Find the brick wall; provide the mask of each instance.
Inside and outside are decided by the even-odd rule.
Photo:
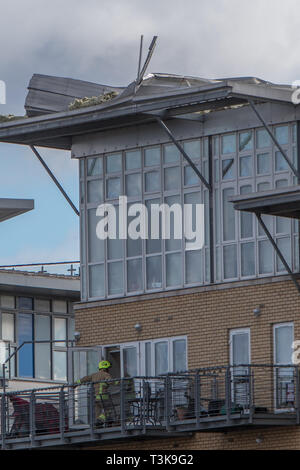
[[[81,332],[80,346],[119,343],[174,336],[187,335],[188,341],[188,367],[193,368],[228,364],[229,358],[229,329],[249,327],[251,331],[251,362],[264,364],[273,362],[273,323],[294,322],[294,330],[295,340],[300,339],[300,297],[292,282],[287,280],[276,282],[263,280],[252,284],[232,286],[228,288],[202,289],[181,295],[161,295],[133,299],[129,302],[121,299],[114,302],[108,301],[92,308],[79,308],[76,312],[76,329]],[[157,441],[152,440],[129,442],[125,444],[114,442],[111,448],[126,449],[170,449],[174,448],[183,449],[270,449],[300,448],[300,428],[284,427],[265,430],[245,430],[237,432],[208,434],[198,433],[191,437]],[[259,305],[263,305],[260,317],[255,317],[252,310]],[[142,326],[142,331],[138,334],[133,327],[138,321]],[[263,435],[262,444],[256,444],[256,437]]]

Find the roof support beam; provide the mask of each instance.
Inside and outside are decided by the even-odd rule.
[[[265,128],[274,143],[293,172],[295,176],[299,179],[300,179],[300,174],[293,164],[290,160],[286,152],[282,147],[276,138],[274,134],[269,126],[259,112],[251,99],[248,99],[249,104],[252,109],[258,118]]]
[[[30,147],[33,152],[36,156],[51,178],[54,182],[62,194],[77,216],[81,215],[80,214],[78,210],[74,204],[61,185],[58,181],[57,179],[48,166],[39,153],[33,145],[30,145]]]
[[[162,119],[156,116],[156,119],[161,128],[163,129],[170,138],[174,144],[178,149],[182,155],[193,169],[201,181],[210,192],[212,191],[212,188],[210,183],[206,180],[197,167],[190,158],[185,151],[182,145],[179,143],[170,130],[162,120]]]
[[[255,214],[258,221],[264,231],[277,254],[280,259],[286,270],[289,274],[299,293],[300,293],[300,286],[297,281],[297,279],[295,275],[291,270],[283,255],[266,226],[261,217],[261,214],[256,212]]]

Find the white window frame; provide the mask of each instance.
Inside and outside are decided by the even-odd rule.
[[[284,322],[282,323],[278,323],[273,325],[273,357],[274,365],[277,366],[281,366],[279,365],[281,364],[276,362],[276,337],[275,333],[276,329],[283,327],[291,326],[292,328],[292,337],[294,342],[294,334],[295,330],[294,326],[294,322]],[[274,368],[274,376],[273,380],[274,386],[274,408],[275,412],[280,413],[290,411],[294,411],[293,407],[289,408],[277,408],[277,388],[276,379],[277,377],[276,368]],[[292,358],[291,356],[291,367],[292,365]],[[295,394],[295,389],[294,392]]]

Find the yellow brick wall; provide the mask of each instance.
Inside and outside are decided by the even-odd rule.
[[[223,289],[205,290],[179,295],[136,298],[131,302],[119,301],[113,302],[103,302],[102,306],[76,310],[76,329],[81,332],[80,346],[118,343],[184,335],[188,337],[188,368],[194,368],[229,364],[229,330],[237,328],[249,327],[251,331],[251,362],[264,364],[273,362],[273,323],[294,322],[294,330],[295,340],[300,339],[300,296],[292,282],[285,279],[280,282],[262,282]],[[284,427],[265,430],[245,430],[227,433],[197,433],[193,437],[162,440],[131,441],[124,444],[114,442],[111,448],[116,449],[234,449],[293,449],[300,448],[300,428]],[[260,317],[255,317],[252,310],[262,304]],[[142,331],[138,334],[133,327],[138,321],[142,326]],[[257,444],[255,439],[260,436],[264,436],[261,444]]]

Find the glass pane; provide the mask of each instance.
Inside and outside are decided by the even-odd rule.
[[[196,185],[200,183],[200,181],[199,177],[196,173],[193,168],[189,166],[185,166],[184,169],[184,185],[187,186],[192,185]],[[196,165],[199,170],[200,170],[200,165]]]
[[[27,297],[19,297],[19,302],[18,304],[20,309],[25,310],[33,310],[33,298]]]
[[[124,377],[133,377],[137,376],[138,373],[137,368],[137,351],[136,347],[131,347],[127,348],[123,348],[123,361],[124,373]]]
[[[34,306],[35,307],[35,311],[42,312],[50,312],[51,308],[50,300],[42,299],[35,299]]]
[[[241,245],[241,271],[242,276],[251,276],[255,274],[255,260],[254,243],[245,243]]]
[[[143,288],[142,266],[142,260],[140,259],[135,259],[127,261],[127,288],[128,292],[132,292],[141,291]]]
[[[202,253],[199,249],[198,251],[187,251],[185,254],[185,267],[186,283],[189,284],[203,282],[203,278],[202,273],[203,269],[202,264]]]
[[[162,287],[162,271],[161,256],[154,256],[146,258],[147,289],[150,290],[160,288]]]
[[[105,292],[104,285],[104,266],[102,265],[95,265],[89,267],[89,293],[90,297],[104,297]]]
[[[293,325],[283,325],[275,328],[275,364],[290,364],[291,362],[292,351],[293,335]]]
[[[160,165],[160,147],[155,147],[151,148],[145,149],[145,154],[144,161],[145,167]]]
[[[270,172],[270,154],[266,153],[262,153],[264,154],[258,154],[257,157],[257,174],[269,174]]]
[[[138,256],[142,254],[142,240],[143,239],[139,238],[135,240],[128,237],[126,241],[127,247],[127,257],[129,257]],[[129,216],[128,215],[127,220],[128,227],[132,220],[134,220],[136,216]],[[128,212],[130,208],[132,204],[128,204]]]
[[[285,171],[289,169],[289,166],[287,162],[284,158],[281,152],[277,151],[276,153],[275,151],[275,171]]]
[[[256,131],[256,142],[257,148],[261,148],[270,147],[271,143],[270,137],[266,130],[264,129],[260,129]]]
[[[67,320],[64,318],[54,318],[53,320],[54,328],[54,332],[53,336],[54,340],[59,340],[59,342],[54,343],[55,346],[62,347],[66,347],[66,343],[60,341],[64,340],[63,341],[67,339]]]
[[[170,212],[170,219],[165,218],[165,222],[166,226],[170,225],[170,238],[165,240],[165,247],[166,251],[176,251],[181,249],[182,241],[181,239],[174,238],[175,236],[174,231],[175,225],[174,214],[172,209]],[[166,197],[165,202],[168,206],[170,208],[175,204],[181,204],[181,198],[178,194],[174,196]]]
[[[158,215],[156,210],[154,211],[154,208],[151,208],[152,205],[159,205],[160,203],[160,199],[152,199],[146,201],[146,205],[148,213],[148,238],[146,241],[146,253],[149,254],[157,253],[161,252],[161,233],[162,217],[160,212]],[[157,238],[152,237],[151,233],[153,218],[155,215],[151,216],[151,212],[153,212],[159,217],[159,233],[157,234]]]
[[[218,136],[214,136],[213,139],[213,155],[215,156],[219,156],[219,138]]]
[[[240,213],[241,221],[241,238],[248,238],[253,236],[253,215],[250,213],[242,212]],[[252,187],[249,185],[240,188],[240,191],[241,195],[248,194],[252,192]]]
[[[141,176],[139,173],[136,173],[132,174],[126,175],[125,179],[126,183],[126,194],[128,197],[141,195]]]
[[[252,176],[253,171],[252,170],[252,156],[242,156],[244,157],[240,157],[240,177],[245,177]]]
[[[171,144],[169,144],[164,146],[164,163],[169,163],[178,162],[180,159],[180,153],[178,149],[175,145]]]
[[[140,150],[134,150],[136,151],[132,151],[126,152],[125,159],[125,164],[126,170],[132,170],[141,168],[141,154]]]
[[[291,220],[287,218],[283,217],[277,217],[275,218],[276,228],[276,233],[289,233],[291,228]],[[279,180],[275,183],[276,188],[280,188],[287,187],[288,185],[288,181],[286,180]]]
[[[200,159],[201,153],[201,149],[200,140],[194,140],[196,141],[184,142],[183,146],[185,151],[191,160],[195,160]]]
[[[102,240],[97,237],[96,230],[97,225],[100,220],[100,217],[96,216],[96,209],[89,209],[88,212],[88,242],[89,262],[96,262],[104,260],[104,240]]]
[[[53,354],[53,376],[54,380],[60,380],[64,381],[67,380],[67,353],[63,351],[54,351]]]
[[[173,254],[170,254],[166,255],[166,285],[167,287],[176,286],[180,286],[182,283],[182,257],[181,253],[177,253]]]
[[[243,132],[239,134],[239,151],[241,151],[252,150],[253,146],[253,135],[251,131],[246,131],[248,132]]]
[[[229,279],[236,278],[237,276],[237,254],[236,245],[229,245],[223,247],[223,251],[224,273],[224,277],[225,279]]]
[[[33,377],[34,370],[33,369],[33,344],[26,344],[21,347],[18,354],[19,372],[19,377]],[[18,316],[18,345],[20,346],[23,342],[28,341],[33,341],[33,315],[29,314],[22,314],[21,312]]]
[[[2,313],[2,340],[5,340],[13,342],[15,341],[15,331],[14,314]]]
[[[291,267],[291,243],[290,238],[281,238],[277,240],[277,245],[289,267]],[[277,255],[276,256],[277,271],[279,272],[286,271],[284,266]]]
[[[103,162],[102,158],[88,158],[87,161],[87,176],[93,176],[102,175],[103,171]]]
[[[249,350],[249,334],[245,333],[237,333],[232,335],[232,359],[233,365],[245,365],[250,363]]]
[[[52,303],[52,308],[53,312],[60,313],[67,313],[67,302],[63,300],[53,300]]]
[[[107,173],[120,172],[122,171],[122,155],[120,154],[113,154],[115,155],[110,155],[106,157],[106,171]]]
[[[177,340],[173,341],[173,372],[182,372],[186,370],[186,340],[182,339],[181,340]]]
[[[226,159],[222,160],[222,179],[225,180],[233,179],[235,176],[235,164],[234,159]]]
[[[181,180],[180,167],[170,167],[164,169],[164,182],[165,190],[169,190],[180,189],[181,184]]]
[[[120,196],[121,192],[121,179],[119,178],[109,178],[106,183],[107,185],[106,190],[107,198],[110,199],[116,199]]]
[[[155,344],[155,375],[159,375],[168,373],[168,343],[166,342],[158,342],[156,343]]]
[[[148,192],[152,192],[159,191],[161,186],[160,178],[160,174],[159,171],[153,171],[145,173],[145,191]]]
[[[115,207],[116,219],[116,238],[108,238],[107,241],[107,256],[109,260],[115,259],[119,259],[123,258],[123,240],[118,237],[119,231],[119,206],[113,206]]]
[[[284,145],[288,144],[289,142],[289,128],[286,124],[285,126],[280,126],[275,128],[275,136],[279,143],[279,144]]]
[[[152,343],[149,342],[145,343],[145,372],[148,377],[152,375],[151,358],[151,344]]]
[[[233,188],[228,188],[223,190],[223,237],[224,241],[233,240],[235,239],[235,212],[233,206],[233,204],[228,201],[228,198],[234,195],[234,191]]]
[[[8,308],[15,308],[15,297],[13,296],[5,296],[3,295],[0,297],[1,307]]]
[[[37,343],[35,345],[35,377],[45,379],[51,379],[51,350],[50,343]],[[35,320],[35,340],[38,341],[50,341],[50,316],[36,315]]]
[[[221,150],[222,154],[236,153],[236,136],[235,134],[231,134],[229,135],[225,135],[221,137]]]
[[[93,203],[102,202],[103,200],[103,180],[92,180],[87,182],[87,202],[89,203]]]
[[[117,262],[113,263],[109,263],[108,266],[108,291],[109,295],[113,295],[123,293],[123,262]]]
[[[272,246],[268,240],[262,240],[264,241],[259,241],[258,247],[259,251],[259,273],[261,274],[265,274],[272,273],[273,271],[273,250]]]

